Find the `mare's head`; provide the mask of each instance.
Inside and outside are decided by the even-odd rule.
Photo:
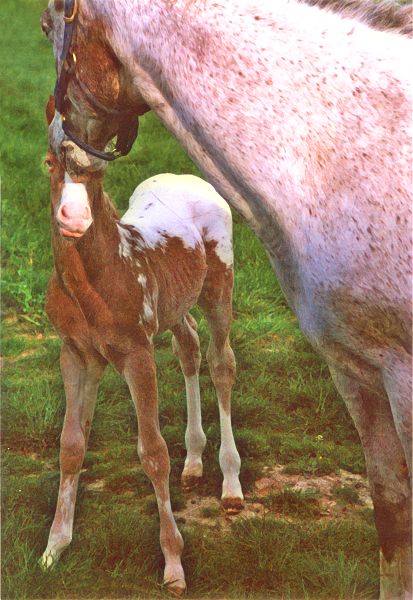
[[[87,11],[87,6],[77,0],[50,0],[48,7],[44,12],[41,19],[41,28],[52,43],[55,59],[57,82],[55,90],[56,110],[54,118],[49,127],[49,146],[58,157],[64,140],[69,138],[90,154],[105,160],[111,160],[118,155],[127,154],[132,145],[137,133],[138,116],[149,110],[141,98],[130,94],[132,87],[127,73],[111,50],[107,41],[107,33],[103,24],[99,19],[91,18]],[[110,154],[105,153],[106,146],[117,135],[117,152]],[[82,163],[79,168],[87,168]]]

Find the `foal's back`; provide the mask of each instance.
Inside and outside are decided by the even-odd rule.
[[[145,246],[152,249],[165,245],[167,239],[173,237],[179,238],[187,249],[192,249],[210,242],[215,242],[216,253],[224,264],[231,267],[233,260],[231,237],[232,221],[229,206],[208,182],[192,175],[178,175],[167,173],[148,178],[136,188],[130,199],[129,208],[121,220],[121,224],[130,224],[143,235]]]
[[[206,288],[209,295],[217,280],[221,286],[223,277],[232,277],[233,254],[232,249],[232,218],[228,205],[212,186],[200,178],[190,175],[161,174],[147,180],[140,184],[131,196],[128,210],[118,224],[120,238],[119,255],[139,271],[138,283],[142,286],[144,296],[143,315],[155,330],[163,331],[172,327],[183,318],[190,308],[195,305]]]

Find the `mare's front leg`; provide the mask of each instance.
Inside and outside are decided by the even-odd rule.
[[[152,345],[148,341],[146,345],[142,345],[129,354],[125,362],[124,375],[129,387],[136,409],[139,429],[138,454],[145,472],[151,480],[156,496],[160,519],[160,542],[165,561],[164,582],[172,592],[181,595],[186,587],[184,573],[181,562],[181,556],[183,548],[183,541],[174,519],[171,506],[169,488],[170,461],[167,446],[161,434],[159,425],[156,371]]]
[[[412,368],[412,356],[406,352],[388,351],[384,355],[383,376],[384,385],[388,395],[396,429],[401,443],[403,447],[411,478],[412,476]]]
[[[380,552],[380,600],[410,600],[412,596],[411,545],[412,524],[411,519],[411,491],[408,471],[403,450],[395,426],[387,395],[375,396],[356,381],[330,366],[330,370],[335,384],[344,400],[357,428],[364,451],[368,476],[374,505],[376,526],[379,534]]]
[[[63,344],[61,349],[60,362],[66,397],[66,410],[60,444],[60,483],[55,516],[49,535],[47,547],[40,560],[40,564],[43,569],[51,568],[71,541],[76,497],[80,472],[83,462],[91,427],[99,382],[105,368],[104,364],[95,357],[84,356],[82,360],[67,344]]]

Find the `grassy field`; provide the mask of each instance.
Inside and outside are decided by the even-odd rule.
[[[273,276],[262,247],[238,217],[234,216],[236,275],[232,340],[239,369],[233,397],[233,417],[236,441],[242,458],[242,482],[248,497],[249,509],[243,518],[225,519],[217,506],[221,481],[218,463],[219,429],[217,406],[205,361],[201,373],[204,423],[208,441],[205,456],[205,482],[197,492],[204,500],[194,518],[189,509],[198,504],[194,494],[187,496],[180,490],[179,479],[183,464],[185,415],[183,378],[170,349],[169,333],[157,339],[161,422],[172,460],[171,488],[174,506],[185,542],[184,561],[190,598],[314,598],[341,599],[378,597],[378,547],[371,509],[363,504],[356,489],[362,480],[348,474],[364,474],[364,462],[357,434],[331,382],[326,367],[303,338]],[[44,104],[53,87],[53,62],[50,47],[39,31],[39,17],[45,3],[37,0],[3,1],[0,16],[3,31],[1,83],[3,302],[3,461],[2,598],[20,600],[32,598],[161,598],[167,593],[161,588],[162,558],[158,541],[158,521],[151,486],[140,467],[136,452],[137,422],[125,383],[109,368],[100,389],[94,426],[82,474],[72,544],[52,573],[43,574],[36,563],[46,544],[58,490],[58,443],[64,411],[64,395],[58,366],[59,342],[43,312],[44,294],[52,263],[50,244],[48,180],[41,164],[47,147]],[[142,119],[141,135],[132,154],[109,168],[105,186],[122,212],[133,189],[143,179],[158,172],[198,172],[152,114]],[[285,483],[282,488],[261,484],[276,465]],[[201,313],[193,312],[200,322],[201,344],[205,355],[207,332]],[[333,482],[327,499],[321,483]],[[343,469],[356,484],[343,483]],[[296,487],[300,480],[309,483],[305,491]]]

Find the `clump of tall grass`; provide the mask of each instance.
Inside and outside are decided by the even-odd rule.
[[[259,500],[270,510],[287,516],[310,517],[314,517],[318,515],[320,511],[318,501],[320,494],[318,490],[312,489],[302,491],[300,490],[293,490],[289,488],[285,488],[282,490],[274,492]]]

